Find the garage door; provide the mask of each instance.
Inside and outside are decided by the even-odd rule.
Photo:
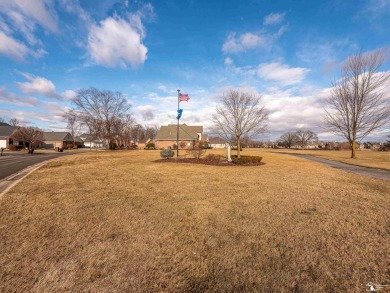
[[[7,145],[6,144],[7,141],[5,140],[0,140],[0,148],[6,148]]]

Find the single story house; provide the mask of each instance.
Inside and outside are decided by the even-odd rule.
[[[63,148],[73,148],[74,144],[74,140],[72,135],[68,132],[55,132],[51,131],[53,132],[44,132],[44,140],[42,146],[44,148],[58,148],[56,147]]]
[[[203,132],[203,126],[189,126],[185,124],[179,124],[179,148],[183,148],[190,146],[199,141],[204,141],[203,136],[202,138]],[[156,148],[176,148],[177,134],[177,124],[171,124],[166,126],[161,126],[157,133],[155,140]],[[184,144],[181,142],[185,142],[185,146],[183,147]]]
[[[14,141],[12,138],[12,136],[17,129],[19,129],[19,127],[18,126],[2,125],[4,126],[0,126],[0,148],[9,149],[9,146],[12,145],[19,145],[19,142]]]
[[[89,148],[105,148],[105,144],[104,140],[100,139],[94,139],[92,135],[87,134],[83,134],[79,137],[83,140],[83,143],[84,147]]]
[[[226,148],[226,141],[219,137],[211,137],[209,140],[209,146],[216,149],[222,148]]]

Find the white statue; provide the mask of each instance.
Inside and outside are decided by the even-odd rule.
[[[226,143],[226,147],[228,151],[228,162],[231,162],[232,161],[231,156],[231,147],[229,143]]]

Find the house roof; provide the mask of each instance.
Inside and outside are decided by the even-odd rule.
[[[180,126],[179,124],[179,139],[182,140],[197,140],[198,138],[198,133],[202,133],[203,131],[203,126],[189,126],[185,124],[181,124]],[[170,124],[172,125],[165,126],[161,126],[161,127],[157,133],[155,141],[162,140],[173,140],[175,141],[177,137],[177,125]]]
[[[221,139],[223,138],[217,137],[213,137],[209,138],[209,143],[212,144],[224,144],[226,143],[225,140]]]
[[[4,122],[0,122],[0,126],[12,126],[9,124]]]
[[[44,141],[64,141],[67,135],[72,135],[68,132],[44,132]]]
[[[207,134],[203,134],[201,139],[204,143],[204,141],[208,142],[209,140],[209,138]]]
[[[16,126],[11,126],[7,125],[5,126],[0,126],[0,136],[11,136],[13,133],[15,131],[20,127]]]
[[[75,142],[83,143],[83,141],[80,136],[76,136],[75,138]]]
[[[138,143],[148,143],[152,140],[149,138],[144,138],[140,140],[139,139]]]

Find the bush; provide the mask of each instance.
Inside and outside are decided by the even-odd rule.
[[[11,151],[16,151],[17,149],[17,147],[15,145],[11,144],[10,144],[8,149]]]
[[[205,158],[205,160],[218,162],[220,161],[227,160],[225,156],[216,154],[208,154]]]
[[[197,142],[191,147],[187,148],[186,152],[191,155],[198,159],[203,155],[205,154],[206,150],[205,148],[204,150],[203,143],[201,142]]]
[[[144,149],[151,150],[157,149],[155,148],[155,144],[153,143],[150,143],[146,144],[146,145]]]
[[[164,159],[168,159],[174,156],[174,151],[169,149],[167,150],[161,150],[160,152],[160,156]]]
[[[232,156],[232,162],[235,164],[258,164],[261,162],[262,158],[263,157],[257,156],[242,156],[239,158],[236,156]]]
[[[111,150],[115,150],[117,148],[117,144],[114,142],[110,142],[109,145],[109,149]]]

